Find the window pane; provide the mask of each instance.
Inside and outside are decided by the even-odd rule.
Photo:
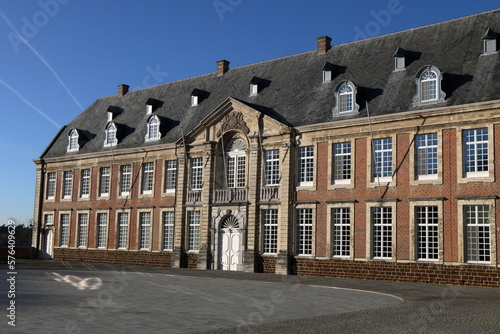
[[[279,185],[279,150],[267,150],[265,153],[265,169],[266,167],[265,174],[265,185]]]
[[[84,213],[78,215],[78,247],[84,247],[86,246],[87,236],[88,216],[88,214]]]
[[[107,245],[107,226],[108,218],[106,213],[99,213],[97,216],[97,224],[98,224],[97,228],[98,232],[97,239],[97,247],[100,248],[105,248]]]
[[[314,161],[314,147],[312,146],[299,147],[299,183],[307,183],[313,181]]]
[[[392,138],[386,138],[382,139],[377,139],[373,140],[374,159],[373,176],[376,182],[376,178],[388,178],[392,177]]]
[[[392,258],[392,207],[371,207],[372,219],[372,223],[373,225],[372,230],[373,246],[372,244],[373,254],[374,258]]]
[[[438,220],[438,206],[420,206],[416,207],[417,237],[417,259],[433,260],[437,260],[439,256]]]
[[[438,156],[437,137],[437,133],[417,135],[415,139],[416,145],[416,168],[417,176],[424,176],[437,175],[438,170]]]
[[[469,262],[491,262],[491,245],[489,205],[471,205],[469,206],[464,206],[464,211],[466,235],[466,257]]]
[[[488,164],[488,129],[486,128],[481,129],[467,130],[463,131],[464,149],[465,153],[464,156],[465,162],[464,160],[465,173],[474,173],[487,172],[489,167]]]
[[[198,211],[188,211],[188,216],[189,232],[188,249],[191,250],[199,250],[200,227],[200,212]]]
[[[106,196],[109,194],[110,178],[110,167],[103,167],[101,168],[100,169],[100,196]]]
[[[278,226],[278,210],[274,209],[269,209],[267,210],[263,210],[264,229],[263,230],[263,253],[273,253],[273,254],[277,253],[277,248]]]
[[[177,169],[177,161],[175,160],[170,160],[165,162],[165,191],[170,191],[175,190],[176,185]]]
[[[350,208],[332,208],[332,226],[333,238],[332,236],[333,244],[333,255],[340,257],[350,257],[350,241],[351,227]]]
[[[347,180],[351,179],[351,142],[346,142],[344,143],[338,143],[334,144],[333,149],[334,154],[333,157],[333,174],[334,180]]]
[[[297,255],[311,255],[313,242],[312,238],[313,228],[313,224],[312,209],[308,208],[309,209],[297,209],[297,224],[296,228],[297,242],[296,249]]]
[[[125,165],[121,167],[121,182],[120,191],[123,195],[123,193],[128,193],[130,192],[131,182],[131,165]]]
[[[118,213],[118,243],[117,241],[118,248],[127,248],[128,240],[128,221],[129,217],[127,212]]]
[[[149,249],[150,245],[150,235],[151,217],[151,213],[149,212],[141,212],[140,215],[140,241],[139,245],[140,249]]]
[[[163,215],[163,249],[166,250],[172,250],[173,248],[174,236],[174,212],[164,212]]]

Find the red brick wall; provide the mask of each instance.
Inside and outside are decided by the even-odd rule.
[[[276,257],[272,256],[262,256],[258,255],[256,258],[257,263],[256,272],[263,273],[270,273],[274,274],[275,273],[276,263]]]
[[[54,251],[54,259],[59,260],[85,262],[110,263],[131,264],[138,265],[171,267],[171,252],[149,252],[125,251],[103,250],[87,250],[64,248],[56,248]]]
[[[193,253],[187,253],[187,268],[192,269],[197,269],[198,255],[199,254]]]

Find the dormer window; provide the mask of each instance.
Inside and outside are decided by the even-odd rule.
[[[191,105],[192,107],[197,106],[198,106],[199,102],[199,96],[197,95],[191,95]]]
[[[161,135],[160,130],[160,121],[157,115],[152,115],[149,119],[147,123],[147,133],[145,137],[146,142],[147,141],[152,141],[159,140]]]
[[[398,47],[398,48],[393,56],[394,58],[395,63],[394,64],[395,67],[394,68],[395,71],[404,70],[406,67],[406,58],[407,52],[403,49],[400,47]]]
[[[147,104],[146,107],[146,113],[147,115],[152,114],[153,110],[153,105],[149,104]]]
[[[75,152],[79,150],[79,134],[77,130],[76,129],[72,129],[69,134],[68,139],[68,144],[67,151],[70,152]]]
[[[434,66],[429,65],[421,69],[417,74],[415,80],[417,87],[417,94],[414,98],[414,105],[418,106],[428,104],[444,102],[445,97],[445,93],[441,89],[441,84],[442,76],[440,71]]]
[[[325,62],[325,63],[322,69],[322,82],[325,83],[330,82],[332,81],[333,73],[333,66],[331,63]]]
[[[106,147],[110,147],[118,145],[117,144],[117,129],[115,124],[113,123],[115,122],[109,122],[106,128],[106,137],[104,142],[104,146]]]
[[[250,96],[254,96],[259,94],[259,93],[266,85],[266,80],[264,80],[258,77],[255,76],[251,79],[250,84]]]
[[[258,93],[258,85],[255,83],[251,83],[250,86],[250,95],[257,95]]]
[[[356,112],[359,110],[359,106],[356,103],[356,88],[354,84],[350,81],[343,81],[337,86],[336,93],[336,105],[334,109],[334,114],[340,114],[345,113]]]
[[[492,54],[497,52],[497,34],[490,29],[487,29],[487,30],[482,38],[483,42],[483,54],[487,55],[488,54]]]

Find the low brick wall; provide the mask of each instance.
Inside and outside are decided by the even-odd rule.
[[[383,280],[441,284],[447,284],[490,287],[500,287],[500,268],[475,265],[460,265],[460,266],[437,264],[411,263],[401,263],[374,261],[328,260],[306,259],[297,258],[293,260],[294,266],[294,273],[307,276],[322,276],[344,278]]]
[[[263,273],[270,273],[274,274],[275,273],[276,263],[276,257],[264,256],[258,255],[256,258],[257,263],[257,267],[256,272]]]
[[[198,255],[197,253],[188,253],[187,256],[187,268],[192,269],[197,269]]]
[[[127,251],[101,250],[87,250],[77,249],[59,248],[54,250],[54,259],[58,260],[86,262],[111,263],[127,264],[151,266],[158,266],[171,267],[171,258],[172,254],[169,252],[149,252]]]

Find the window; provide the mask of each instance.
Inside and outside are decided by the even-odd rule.
[[[401,70],[405,69],[405,57],[403,57],[397,56],[399,57],[395,57],[395,70]]]
[[[421,86],[421,101],[423,102],[437,99],[437,75],[435,72],[431,71],[427,71],[423,72],[420,78]]]
[[[68,144],[67,151],[70,152],[74,152],[79,150],[79,134],[77,130],[76,129],[72,129],[69,134],[68,140]]]
[[[335,114],[339,114],[352,112],[356,112],[359,110],[359,106],[356,103],[356,88],[354,84],[350,81],[343,81],[337,86],[335,94],[336,96],[336,105],[333,112]]]
[[[323,83],[331,82],[332,78],[332,72],[331,70],[323,69],[322,74],[323,72]]]
[[[371,207],[372,227],[372,250],[373,258],[388,259],[392,258],[392,207]]]
[[[123,249],[127,248],[128,242],[128,224],[129,216],[128,212],[121,212],[119,213],[118,214],[118,234],[117,245],[119,249]]]
[[[117,135],[117,129],[115,124],[113,123],[115,122],[109,122],[109,123],[106,128],[106,136],[104,144],[104,146],[108,147],[109,146],[116,146],[117,144],[117,138],[116,133]]]
[[[202,158],[192,158],[191,161],[191,190],[201,190],[202,188]]]
[[[312,255],[313,235],[313,210],[310,208],[306,208],[302,209],[297,209],[297,214],[296,237],[296,255]]]
[[[278,209],[267,209],[262,211],[263,217],[263,253],[275,254],[277,253],[278,231]]]
[[[314,146],[299,147],[299,186],[311,186],[313,181],[314,169]]]
[[[86,247],[87,245],[87,238],[88,218],[88,214],[86,213],[81,213],[79,214],[78,215],[78,247]]]
[[[497,45],[496,47],[497,42],[496,39],[486,39],[483,41],[484,49],[484,54],[491,54],[496,52],[497,50]]]
[[[140,249],[149,249],[150,245],[150,239],[151,217],[151,212],[141,212],[139,216],[140,216],[140,241],[139,245]]]
[[[343,184],[350,183],[351,175],[351,142],[345,142],[343,143],[335,143],[333,146],[333,184]]]
[[[153,176],[154,166],[153,162],[147,162],[149,163],[144,163],[142,167],[142,194],[150,194],[152,193],[153,185]]]
[[[434,66],[425,66],[418,71],[415,80],[417,90],[417,94],[414,96],[413,101],[415,106],[420,106],[424,105],[437,103],[444,102],[446,94],[441,90],[441,85],[442,75],[439,69]]]
[[[391,180],[392,176],[392,138],[385,138],[381,139],[373,139],[373,156],[374,160],[373,167],[373,182],[381,181],[382,182],[387,182]]]
[[[199,250],[200,226],[200,212],[198,211],[188,211],[188,250]]]
[[[177,169],[177,161],[175,160],[169,160],[165,162],[165,192],[167,193],[174,192],[176,187]]]
[[[61,214],[60,217],[60,246],[63,247],[67,247],[69,243],[69,230],[70,218],[69,214]]]
[[[197,106],[198,106],[199,102],[199,96],[197,95],[191,95],[191,105],[192,107]]]
[[[427,134],[417,135],[415,139],[416,157],[416,177],[418,180],[433,179],[437,179],[438,169],[438,144],[437,133]]]
[[[468,177],[485,177],[489,175],[488,170],[489,165],[488,152],[488,128],[468,130],[463,131],[464,158],[465,176]]]
[[[107,244],[107,231],[108,217],[107,213],[98,213],[97,216],[97,247],[100,248],[106,248]]]
[[[420,260],[437,260],[439,257],[439,242],[438,219],[438,206],[417,206],[415,209],[416,220],[417,226],[416,225],[417,241],[417,258]]]
[[[165,211],[167,212],[163,212],[163,249],[166,250],[173,250],[174,234],[174,212],[170,211]]]
[[[44,225],[47,226],[53,226],[53,215],[51,214],[45,214],[44,217]]]
[[[90,169],[83,169],[81,172],[81,196],[82,198],[86,198],[89,196],[90,188]]]
[[[244,141],[240,139],[237,139],[230,142],[227,149],[227,184],[229,188],[238,188],[245,187],[246,171],[246,145]]]
[[[490,218],[489,205],[466,205],[464,208],[464,212],[466,244],[466,258],[468,262],[491,262],[491,251]]]
[[[265,150],[265,186],[277,186],[279,183],[279,174],[280,170],[279,163],[280,165],[279,158],[279,149],[273,150]]]
[[[146,141],[152,141],[159,140],[161,136],[160,129],[160,121],[158,117],[159,116],[154,115],[149,118],[147,125],[147,131],[146,138],[145,136]]]
[[[130,191],[131,185],[131,165],[122,165],[121,168],[120,188],[120,192],[122,196],[124,195],[128,195]]]
[[[254,83],[251,83],[250,86],[250,95],[257,95],[258,93],[258,84]]]
[[[55,197],[56,173],[54,172],[49,172],[47,175],[47,186],[46,195],[47,199],[52,199]]]
[[[332,252],[334,257],[350,257],[351,226],[351,212],[350,208],[332,208]]]
[[[63,186],[63,198],[66,199],[71,198],[72,190],[72,179],[73,175],[72,171],[65,171],[63,174],[64,181]]]
[[[99,196],[103,197],[108,196],[109,192],[110,184],[110,167],[104,167],[100,168],[100,179],[99,192]]]

